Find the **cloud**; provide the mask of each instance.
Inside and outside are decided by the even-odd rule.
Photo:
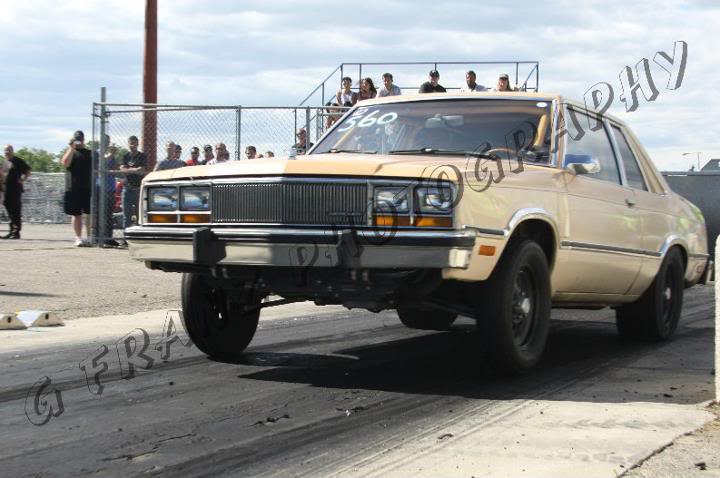
[[[675,40],[688,41],[689,55],[685,81],[679,90],[666,90],[664,77],[657,81],[662,93],[653,104],[642,103],[638,111],[628,114],[617,100],[611,111],[630,124],[661,167],[678,163],[677,150],[701,150],[720,158],[716,140],[720,135],[720,126],[708,118],[708,112],[720,109],[720,97],[711,83],[718,77],[715,48],[720,39],[714,26],[720,23],[720,9],[717,2],[641,1],[630,4],[623,0],[576,2],[485,1],[417,2],[366,0],[361,7],[344,8],[335,2],[310,0],[301,2],[218,0],[208,4],[187,0],[161,3],[159,15],[159,100],[166,103],[269,105],[295,105],[341,62],[540,60],[540,88],[581,100],[587,88],[601,80],[612,84],[619,95],[619,70],[661,50],[671,52]],[[62,148],[64,135],[52,131],[90,130],[91,103],[98,100],[100,86],[107,86],[110,101],[141,102],[144,4],[142,0],[66,1],[59,10],[56,2],[38,0],[31,2],[7,2],[0,18],[0,53],[10,74],[0,78],[2,116],[0,120],[0,135],[7,141],[54,150]],[[392,68],[397,83],[410,89],[423,81],[430,65]],[[513,68],[473,65],[480,82],[492,86],[500,69],[514,75]],[[467,66],[440,69],[445,86],[461,86]],[[389,67],[365,67],[362,74],[376,78]],[[326,98],[338,87],[339,74],[326,89]],[[347,69],[356,81],[359,74],[355,66]]]

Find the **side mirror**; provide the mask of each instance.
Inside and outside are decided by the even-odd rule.
[[[600,165],[597,159],[593,158],[591,155],[577,154],[566,154],[565,157],[564,165],[565,170],[577,175],[586,174],[595,174],[601,171]]]

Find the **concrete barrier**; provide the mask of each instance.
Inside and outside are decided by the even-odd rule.
[[[17,315],[13,313],[0,313],[0,330],[22,330],[28,328],[22,321],[18,320]]]
[[[56,313],[48,311],[28,310],[18,312],[17,316],[18,320],[24,323],[28,327],[64,326],[63,320],[58,317]]]

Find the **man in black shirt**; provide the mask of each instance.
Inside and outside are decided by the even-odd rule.
[[[23,181],[29,177],[31,170],[30,166],[22,159],[14,155],[14,148],[10,145],[6,145],[4,149],[4,155],[7,163],[3,168],[7,170],[5,175],[5,193],[3,202],[8,214],[10,221],[10,232],[1,238],[5,239],[20,239],[21,221],[22,217],[21,208],[21,195],[23,191]]]
[[[421,93],[425,93],[446,92],[446,89],[438,83],[440,75],[438,71],[433,69],[429,73],[429,81],[422,84],[418,92]]]
[[[146,155],[142,152],[138,150],[139,141],[137,137],[133,135],[128,138],[128,146],[129,150],[122,159],[119,172],[127,177],[122,192],[122,205],[124,222],[123,227],[127,228],[137,222],[140,190],[142,179],[147,172],[148,161]]]
[[[64,205],[65,214],[73,216],[73,226],[76,237],[75,245],[80,247],[89,245],[88,239],[82,239],[82,215],[85,214],[86,235],[90,236],[90,223],[89,219],[91,198],[92,154],[84,145],[84,133],[78,130],[74,134],[69,147],[62,159],[63,165],[69,173],[70,179],[66,189]]]

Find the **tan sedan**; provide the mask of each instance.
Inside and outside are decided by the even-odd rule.
[[[398,96],[362,102],[338,120],[307,154],[297,159],[247,160],[149,174],[143,183],[141,225],[126,230],[132,256],[159,270],[185,272],[182,293],[185,327],[197,346],[210,355],[231,358],[241,353],[253,337],[261,308],[301,300],[374,310],[394,309],[407,327],[441,330],[448,329],[459,314],[476,319],[486,357],[498,368],[511,374],[531,368],[539,359],[546,345],[552,307],[595,308],[616,307],[618,331],[625,336],[646,340],[665,340],[675,331],[682,307],[683,289],[699,282],[708,262],[705,222],[698,208],[671,191],[636,138],[623,122],[558,96],[532,93],[472,93]],[[282,297],[281,301],[263,301],[270,293]]]

